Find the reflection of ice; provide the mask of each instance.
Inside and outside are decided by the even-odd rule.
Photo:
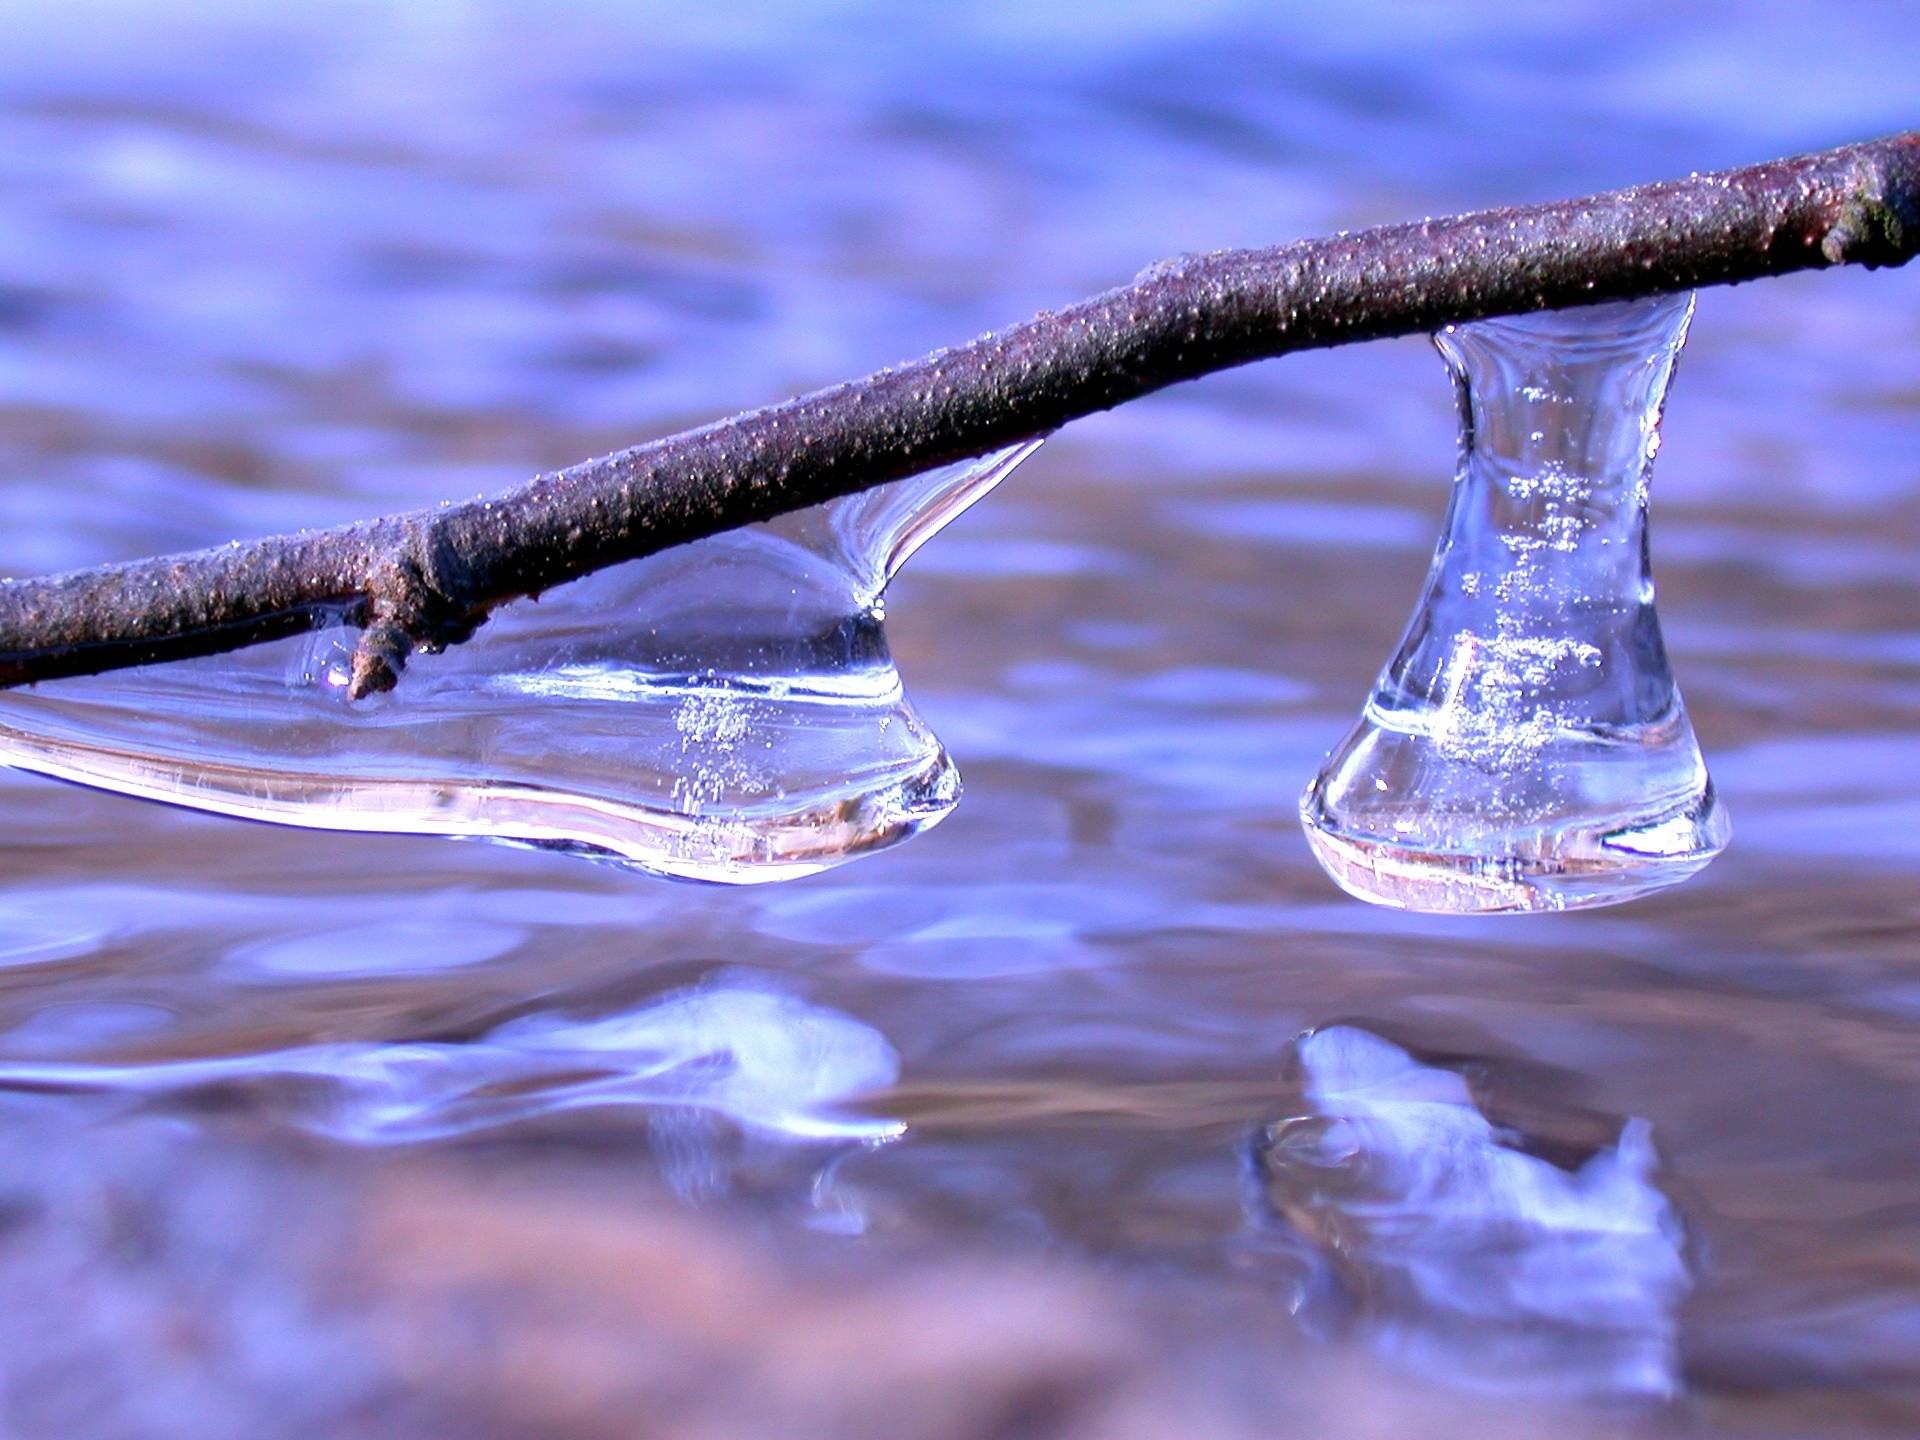
[[[311,1101],[289,1107],[294,1124],[360,1144],[446,1137],[574,1108],[611,1105],[681,1107],[716,1113],[752,1130],[805,1139],[886,1139],[901,1132],[898,1122],[842,1111],[837,1103],[885,1088],[898,1076],[898,1055],[878,1031],[846,1015],[768,991],[739,987],[688,992],[633,1012],[584,1021],[539,1014],[508,1022],[472,1043],[350,1043],[305,1046],[255,1055],[114,1065],[77,1062],[0,1061],[0,1087],[177,1095],[219,1086],[294,1082],[315,1087]]]
[[[268,979],[289,976],[315,978],[384,975],[478,965],[513,952],[525,939],[525,928],[441,914],[386,919],[352,927],[296,928],[235,952],[233,970],[250,978]]]
[[[1646,1122],[1628,1121],[1615,1144],[1571,1171],[1519,1150],[1477,1109],[1460,1075],[1422,1065],[1400,1048],[1359,1028],[1333,1027],[1306,1035],[1297,1047],[1312,1113],[1272,1127],[1261,1154],[1271,1202],[1281,1215],[1353,1271],[1364,1319],[1381,1346],[1452,1380],[1498,1388],[1665,1395],[1676,1388],[1674,1308],[1688,1284],[1677,1217],[1652,1178],[1656,1163]]]

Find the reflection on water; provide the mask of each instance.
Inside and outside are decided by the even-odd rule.
[[[959,799],[958,771],[909,703],[885,642],[883,594],[902,562],[1038,448],[1036,440],[644,558],[502,610],[469,642],[412,664],[405,690],[350,702],[351,637],[337,624],[272,646],[0,692],[0,763],[123,794],[247,819],[350,832],[437,835],[545,847],[686,879],[740,884],[810,875],[902,841],[942,820]]]
[[[887,1088],[897,1077],[898,1056],[879,1033],[850,1017],[759,988],[715,988],[662,1001],[631,1013],[583,1020],[533,1013],[464,1043],[319,1044],[222,1058],[117,1065],[46,1060],[0,1062],[0,1089],[88,1091],[179,1101],[227,1087],[251,1089],[272,1098],[293,1123],[321,1134],[362,1144],[440,1139],[586,1107],[643,1106],[711,1111],[752,1130],[799,1139],[885,1140],[902,1132],[899,1123],[845,1111],[839,1103]]]
[[[1656,1162],[1647,1123],[1630,1119],[1615,1142],[1570,1170],[1524,1150],[1527,1136],[1504,1133],[1483,1116],[1459,1073],[1422,1065],[1401,1048],[1362,1029],[1337,1025],[1303,1036],[1297,1051],[1310,1113],[1270,1126],[1259,1154],[1270,1206],[1343,1269],[1365,1325],[1382,1348],[1430,1372],[1491,1389],[1668,1395],[1677,1388],[1675,1306],[1689,1285],[1678,1218],[1653,1180]]]
[[[746,892],[669,886],[535,852],[245,826],[0,772],[0,1149],[29,1173],[49,1132],[80,1195],[144,1127],[170,1136],[163,1197],[194,1235],[246,1207],[224,1154],[285,1140],[308,1158],[265,1212],[308,1214],[372,1166],[465,1165],[550,1179],[590,1223],[527,1217],[552,1252],[633,1218],[638,1173],[704,1201],[723,1189],[786,1247],[818,1232],[884,1266],[896,1242],[1101,1268],[1161,1316],[1149,1349],[1188,1357],[1210,1394],[1277,1365],[1271,1336],[1341,1328],[1480,1385],[1532,1393],[1456,1434],[1582,1433],[1542,1414],[1541,1391],[1683,1391],[1687,1423],[1716,1436],[1920,1434],[1920,898],[1912,884],[1920,810],[1919,270],[1813,275],[1703,294],[1661,453],[1661,618],[1742,842],[1693,884],[1618,911],[1514,921],[1381,914],[1338,897],[1298,835],[1293,800],[1401,629],[1444,506],[1452,401],[1423,341],[1356,347],[1240,369],[1068,427],[903,571],[886,637],[923,718],[966,766],[968,800],[933,833],[849,871]],[[1416,6],[813,4],[731,9],[485,0],[383,7],[31,2],[0,5],[0,572],[50,569],[437,502],[887,364],[1123,281],[1155,257],[1687,173],[1912,124],[1911,5]],[[147,1284],[103,1208],[74,1205],[66,1259],[0,1246],[0,1312],[115,1311],[74,1276]],[[305,1279],[265,1276],[249,1291],[184,1242],[151,1314],[190,1314],[211,1289],[250,1316],[315,1300]],[[1303,1230],[1245,1225],[1245,1134],[1297,1115],[1271,1195]],[[1291,1036],[1339,1021],[1430,1058],[1396,1071],[1379,1050],[1295,1054]],[[431,1192],[434,1234],[491,1236],[462,1182]],[[1185,1334],[1170,1299],[1186,1285],[1234,1323]],[[1323,1280],[1302,1316],[1274,1276],[1280,1251]],[[210,1386],[171,1407],[196,1440],[221,1435]],[[416,1319],[412,1354],[461,1355],[472,1339]],[[68,1374],[103,1375],[135,1348],[111,1330]],[[918,1328],[876,1323],[858,1351],[904,1355]],[[754,1343],[742,1302],[711,1323],[720,1351]],[[1194,1434],[1178,1407],[1152,1424],[1093,1424],[1088,1433]],[[285,1367],[335,1395],[338,1373],[289,1343]],[[776,1161],[728,1188],[748,1128]],[[1395,1366],[1356,1356],[1356,1396],[1391,1388]],[[415,1251],[369,1233],[373,1270]],[[1642,1405],[1621,1426],[1644,1436],[1672,1419]],[[178,1324],[148,1349],[177,1367]],[[1336,1164],[1330,1132],[1367,1142]]]

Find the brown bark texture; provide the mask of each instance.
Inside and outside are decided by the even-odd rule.
[[[56,575],[0,580],[0,686],[239,649],[341,617],[361,627],[352,688],[357,695],[391,688],[412,649],[436,650],[468,638],[494,608],[602,568],[1011,444],[1186,379],[1284,353],[1433,330],[1448,323],[1741,281],[1842,264],[1900,265],[1920,251],[1920,131],[1825,152],[1574,199],[1386,226],[1268,248],[1187,256],[1152,265],[1127,285],[907,364],[556,471],[501,495],[340,526]]]

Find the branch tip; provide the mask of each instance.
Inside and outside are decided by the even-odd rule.
[[[377,604],[357,643],[352,659],[348,693],[350,699],[358,700],[394,689],[415,643],[405,627]]]

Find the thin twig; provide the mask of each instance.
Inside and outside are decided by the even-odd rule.
[[[353,686],[356,695],[391,687],[411,648],[436,649],[465,640],[495,607],[604,567],[1029,438],[1182,380],[1283,353],[1425,331],[1451,322],[1727,283],[1841,264],[1900,265],[1920,250],[1920,132],[1837,150],[1574,200],[1396,225],[1265,249],[1187,257],[1151,266],[1129,285],[894,369],[557,471],[503,495],[338,527],[53,576],[0,582],[0,686],[234,649],[306,628],[327,608],[362,626]]]

